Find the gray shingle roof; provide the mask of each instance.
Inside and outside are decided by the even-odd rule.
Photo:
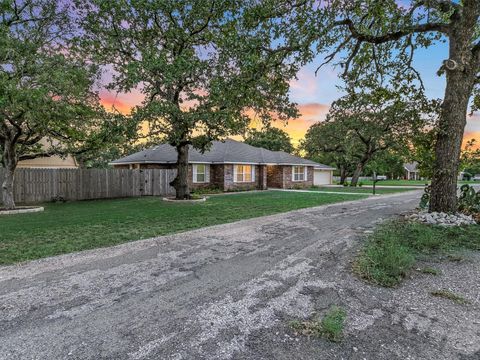
[[[417,169],[418,164],[417,162],[413,162],[411,163],[405,163],[404,166],[405,170],[407,170],[409,172],[418,172],[418,167]]]
[[[239,163],[289,165],[305,165],[312,166],[323,169],[333,169],[332,167],[321,164],[280,151],[272,151],[265,149],[256,147],[237,141],[230,139],[223,141],[214,141],[210,149],[203,154],[190,146],[189,153],[189,163]],[[166,144],[161,144],[151,148],[141,151],[111,162],[112,165],[144,163],[169,164],[176,164],[177,156],[176,149],[170,145]]]

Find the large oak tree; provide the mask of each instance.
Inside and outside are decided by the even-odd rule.
[[[456,194],[460,155],[463,135],[469,103],[473,93],[478,90],[480,66],[480,32],[479,28],[480,0],[416,0],[408,1],[386,0],[373,1],[367,0],[328,0],[319,2],[311,0],[302,2],[304,6],[311,8],[309,18],[299,17],[298,22],[304,25],[305,40],[310,42],[312,55],[332,49],[326,56],[325,62],[337,62],[342,66],[344,74],[374,72],[380,76],[387,76],[392,71],[405,73],[419,77],[414,65],[415,50],[422,47],[429,48],[436,42],[445,40],[448,44],[448,57],[438,71],[446,77],[446,86],[435,146],[435,160],[431,194],[430,211],[456,212]]]
[[[354,166],[352,176],[351,185],[356,186],[360,176],[364,171],[368,163],[387,151],[399,151],[409,146],[413,138],[435,119],[438,102],[425,99],[422,93],[408,86],[408,82],[396,82],[388,88],[370,81],[368,77],[366,82],[361,82],[347,89],[347,94],[333,103],[325,122],[314,125],[308,131],[303,146],[309,153],[314,152],[332,154],[340,170],[342,180],[346,179],[346,170]]]
[[[96,95],[91,90],[96,78],[96,68],[71,55],[67,43],[72,34],[67,7],[54,1],[30,0],[14,0],[0,2],[0,148],[1,152],[0,161],[5,169],[2,184],[2,200],[4,208],[11,209],[15,207],[13,188],[15,171],[19,160],[87,151],[102,146],[107,140],[117,137],[115,121],[108,120],[106,114],[102,114]],[[49,145],[45,146],[45,139]]]
[[[254,1],[222,0],[197,1],[191,0],[132,0],[128,1],[106,0],[78,1],[79,17],[85,32],[82,36],[82,43],[86,52],[94,61],[111,67],[115,73],[109,88],[122,92],[127,92],[135,88],[140,89],[144,96],[143,102],[133,109],[132,116],[148,124],[149,135],[161,137],[178,151],[177,175],[171,185],[176,189],[176,199],[189,198],[187,177],[189,145],[204,151],[210,146],[212,141],[231,135],[243,133],[249,124],[252,111],[264,122],[268,123],[273,112],[282,120],[296,114],[296,110],[288,98],[288,80],[293,77],[297,69],[297,61],[286,61],[285,54],[291,54],[281,47],[270,46],[279,32],[277,28],[280,24],[263,17],[266,9]],[[288,15],[289,4],[275,8]]]

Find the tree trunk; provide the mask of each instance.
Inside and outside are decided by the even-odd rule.
[[[339,183],[340,185],[344,185],[347,178],[347,172],[344,166],[340,166],[340,179]]]
[[[176,191],[176,199],[181,200],[190,199],[190,194],[188,184],[188,144],[182,143],[176,146],[177,154],[177,175],[170,185],[174,187]]]
[[[446,89],[439,124],[439,130],[436,141],[434,170],[431,188],[431,196],[429,208],[430,212],[457,212],[457,179],[459,167],[459,162],[469,100],[472,93],[476,74],[475,70],[476,65],[472,66],[471,62],[477,64],[477,59],[471,59],[470,44],[476,22],[476,18],[471,25],[467,20],[460,21],[451,29],[450,38],[449,58],[457,63],[457,68],[446,69]]]
[[[356,167],[351,180],[350,186],[355,187],[356,187],[360,176],[363,170],[365,163],[363,162],[359,162]]]
[[[15,149],[13,144],[5,143],[3,150],[3,158],[2,160],[5,167],[5,172],[2,184],[2,198],[3,208],[10,210],[15,209],[14,195],[14,191],[13,187],[14,183],[14,176],[15,170],[17,166],[18,161]]]

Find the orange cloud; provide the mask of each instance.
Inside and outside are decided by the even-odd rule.
[[[312,125],[317,122],[324,121],[327,114],[329,110],[329,106],[324,104],[316,103],[310,103],[308,104],[302,104],[298,106],[299,111],[300,115],[298,118],[288,121],[286,124],[278,121],[274,123],[274,126],[283,130],[287,132],[290,136],[294,145],[298,145],[299,141],[304,138],[305,134]]]
[[[329,105],[317,103],[298,104],[299,117],[295,119],[292,119],[287,122],[279,121],[280,120],[274,121],[272,125],[287,132],[290,136],[294,145],[298,145],[299,141],[303,139],[310,126],[317,122],[324,121],[329,109]],[[259,120],[255,118],[255,114],[252,112],[247,112],[252,119],[251,128],[261,128],[262,124]]]
[[[100,102],[107,110],[111,110],[115,109],[124,114],[130,113],[132,108],[142,102],[144,98],[143,94],[138,91],[133,91],[129,93],[113,93],[105,91],[100,92]]]
[[[480,114],[476,113],[472,114],[474,115],[469,115],[467,118],[467,122],[463,139],[463,146],[465,146],[468,141],[473,140],[477,140],[476,148],[480,148]]]

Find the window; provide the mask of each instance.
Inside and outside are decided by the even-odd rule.
[[[293,166],[292,169],[292,181],[306,181],[307,177],[306,168],[305,166]]]
[[[209,165],[203,164],[194,164],[193,167],[193,182],[196,183],[208,183],[209,181]]]
[[[250,165],[234,165],[234,182],[254,182],[255,178],[254,167]]]

